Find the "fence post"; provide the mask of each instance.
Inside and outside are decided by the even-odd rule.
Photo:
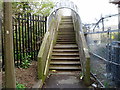
[[[15,75],[14,64],[14,60],[13,45],[13,38],[12,23],[12,2],[5,2],[4,0],[4,53],[5,59],[4,57],[5,61],[5,88],[16,88]]]
[[[2,36],[1,38],[2,30],[2,22],[1,24],[2,20],[0,15],[0,63],[1,65],[2,63],[2,55],[1,57],[2,53],[1,49],[2,51],[2,38],[1,40]],[[0,64],[0,73],[1,72],[1,68],[2,68]]]

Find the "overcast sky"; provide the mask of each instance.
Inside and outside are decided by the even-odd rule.
[[[81,19],[82,19],[82,22],[86,23],[90,23],[95,21],[95,18],[98,19],[101,17],[101,13],[103,17],[104,16],[112,14],[117,14],[118,12],[117,5],[116,5],[109,3],[109,0],[70,0],[72,1],[78,6]]]
[[[82,22],[82,23],[86,24],[85,23],[91,24],[89,23],[95,23],[101,18],[101,14],[103,17],[110,15],[119,13],[118,12],[118,10],[117,5],[116,5],[109,3],[109,0],[69,0],[72,1],[78,6],[79,10],[79,14],[81,18]],[[112,24],[117,25],[118,25],[118,17],[114,17],[110,18],[107,22],[110,24],[108,25],[114,25]],[[54,1],[60,1],[58,0],[51,0]]]

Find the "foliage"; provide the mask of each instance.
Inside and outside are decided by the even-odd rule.
[[[2,8],[3,2],[4,1],[0,0],[0,17],[2,16],[3,10],[3,6]]]
[[[16,86],[17,90],[21,90],[22,88],[26,88],[25,85],[21,84],[20,85],[17,81]]]
[[[29,67],[30,65],[30,60],[31,56],[30,55],[26,55],[28,56],[23,57],[22,60],[21,68],[24,68],[25,69]]]
[[[35,0],[30,1],[32,2],[15,2],[11,3],[13,4],[13,14],[26,13],[30,13],[38,15],[42,15],[47,16],[49,15],[50,11],[54,6],[54,3],[49,0],[42,0],[38,2],[35,2]]]
[[[118,41],[120,41],[120,33],[118,31]]]
[[[106,80],[104,83],[105,88],[108,88],[109,86],[109,84]]]

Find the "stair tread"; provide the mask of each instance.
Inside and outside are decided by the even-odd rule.
[[[50,64],[59,64],[57,65],[62,64],[64,65],[65,64],[80,64],[80,61],[68,61],[70,62],[66,61],[51,61]]]
[[[62,60],[68,59],[66,60],[73,59],[81,59],[78,57],[53,57],[53,55],[51,59],[64,59]]]
[[[66,40],[62,39],[64,40],[57,40],[57,42],[75,42],[75,40]]]
[[[71,75],[79,75],[81,71],[80,70],[78,71],[66,71],[68,70],[64,71],[61,70],[57,71],[59,70],[54,71],[50,70],[49,73],[52,74],[56,74],[60,75],[64,74]]]
[[[69,70],[73,69],[77,70],[75,69],[80,69],[82,68],[77,66],[76,68],[76,66],[70,67],[72,66],[68,67],[69,66],[65,67],[62,66],[60,67],[61,66],[57,67],[53,66],[48,69],[51,69],[55,70],[58,69],[69,69]]]
[[[57,44],[69,44],[67,43],[71,44],[75,44],[77,42],[57,42]]]
[[[79,53],[58,53],[56,52],[55,54],[55,52],[51,55],[61,55],[59,56],[66,55],[73,55],[71,56],[75,55],[79,55]]]
[[[63,38],[59,38],[56,40],[77,40],[74,38],[65,38],[61,37]]]
[[[78,47],[77,44],[69,44],[67,45],[65,44],[61,45],[57,44],[53,47]]]
[[[71,32],[68,31],[64,32],[58,32],[58,34],[75,34],[75,32]]]
[[[63,49],[65,50],[61,49],[63,50],[59,49],[53,49],[54,52],[79,52],[78,49]]]

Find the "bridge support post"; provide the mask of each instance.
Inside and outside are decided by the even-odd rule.
[[[86,85],[90,85],[90,58],[86,58],[85,66],[84,75],[84,82]]]

